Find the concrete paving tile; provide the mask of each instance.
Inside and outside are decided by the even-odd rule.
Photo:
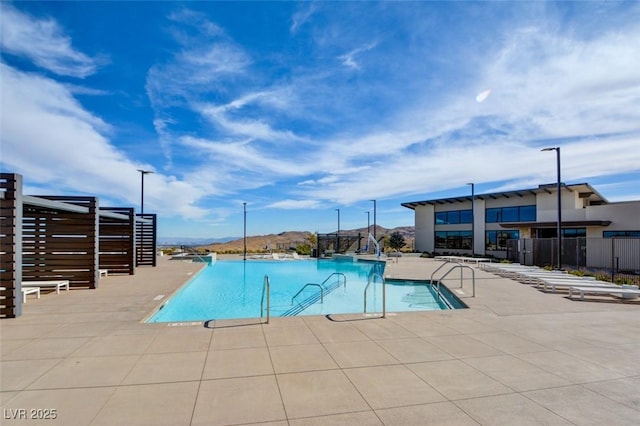
[[[291,419],[353,412],[366,410],[370,408],[342,371],[336,370],[284,374],[276,376],[288,418]]]
[[[10,353],[27,344],[35,341],[35,339],[14,339],[10,340],[8,339],[6,340],[2,340],[2,343],[0,345],[0,355],[4,360]]]
[[[562,378],[537,367],[527,362],[513,356],[504,355],[506,356],[485,357],[466,359],[463,361],[491,377],[517,391],[523,391],[570,385],[570,383]]]
[[[0,361],[0,389],[3,391],[17,391],[25,389],[29,385],[55,366],[63,361],[59,359],[42,359],[38,360],[27,360],[5,361]]]
[[[267,348],[246,348],[242,349],[237,349],[214,351],[209,351],[207,357],[202,375],[203,380],[213,379],[265,375],[274,374],[269,352]]]
[[[453,357],[445,351],[421,338],[386,339],[376,342],[398,360],[403,363],[411,363],[433,361],[439,360],[452,359]]]
[[[72,354],[85,344],[90,341],[90,337],[84,337],[80,338],[46,338],[36,339],[3,357],[4,360],[48,359],[55,358],[63,358]]]
[[[74,356],[82,357],[99,356],[131,355],[144,353],[150,345],[154,338],[152,335],[115,335],[111,336],[99,336],[94,338],[75,353]]]
[[[640,411],[640,376],[626,378],[582,385],[587,388],[601,395]]]
[[[400,362],[375,343],[371,341],[357,341],[355,342],[348,342],[326,343],[324,345],[326,349],[332,357],[338,364],[342,368],[348,368],[368,366],[397,364]]]
[[[459,407],[475,420],[481,424],[502,425],[529,425],[533,426],[542,425],[572,425],[572,423],[566,420],[532,401],[518,394],[509,394],[462,400],[455,403]]]
[[[359,392],[373,409],[396,407],[400,406],[421,404],[444,401],[446,399],[406,367],[401,365],[386,366],[346,369],[344,371]]]
[[[471,367],[459,360],[450,360],[407,365],[410,369],[448,399],[452,400],[502,394],[512,393],[512,390],[490,377]]]
[[[27,409],[27,420],[21,421],[16,421],[16,424],[32,424],[71,425],[75,424],[88,426],[112,394],[116,391],[116,387],[100,387],[98,388],[68,389],[59,389],[26,391],[20,392],[4,409],[16,409],[20,408]],[[49,418],[45,419],[32,418],[31,414],[49,414]],[[32,413],[31,409],[41,409],[45,411]]]
[[[344,414],[332,415],[290,420],[288,424],[291,426],[351,426],[355,425],[360,426],[382,426],[383,424],[373,411],[365,411],[363,412],[350,413]]]
[[[198,382],[190,382],[186,383],[175,383],[127,386],[118,387],[98,414],[91,424],[96,426],[101,425],[179,425],[189,424],[193,411],[194,401],[198,392]]]
[[[440,336],[457,335],[461,332],[447,326],[441,322],[433,319],[415,315],[415,316],[404,315],[400,314],[395,320],[405,328],[417,336]]]
[[[621,378],[624,375],[612,369],[605,368],[591,362],[585,361],[577,357],[558,351],[548,351],[525,354],[518,354],[517,357],[537,366],[566,380],[574,384],[585,383]]]
[[[193,352],[207,351],[210,345],[212,336],[212,332],[208,330],[200,332],[193,332],[178,330],[178,332],[162,332],[156,335],[150,346],[146,349],[146,353],[159,353],[182,352],[195,351]]]
[[[631,348],[622,348],[618,346],[605,347],[595,346],[586,348],[584,347],[575,348],[564,352],[583,360],[584,361],[593,363],[605,368],[613,370],[623,376],[631,376],[640,375],[640,363],[637,362],[640,355],[640,350],[628,350]]]
[[[499,331],[501,332],[484,333],[472,334],[472,338],[489,345],[505,353],[511,354],[544,351],[549,349],[546,347],[525,339],[523,339],[509,332]]]
[[[301,323],[301,325],[282,327],[284,326],[278,326],[274,327],[270,325],[264,326],[264,333],[268,346],[277,346],[290,345],[319,343],[318,340],[305,323]]]
[[[522,394],[556,414],[576,424],[585,425],[637,425],[639,412],[579,385],[526,392]]]
[[[195,408],[191,425],[217,425],[268,422],[286,420],[286,417],[275,376],[263,376],[259,377],[250,377],[202,381],[196,400]]]
[[[16,339],[31,339],[44,336],[56,329],[61,327],[60,325],[47,323],[46,321],[41,321],[39,322],[33,321],[33,324],[27,324],[27,320],[21,317],[20,319],[20,323],[12,323],[13,320],[3,320],[0,324],[0,336],[2,337],[2,341]]]
[[[501,331],[494,327],[471,319],[462,318],[458,316],[459,317],[454,318],[450,318],[445,321],[440,321],[442,325],[452,329],[458,332],[463,334],[490,333],[490,332]]]
[[[235,329],[215,330],[211,340],[209,351],[210,350],[239,349],[243,348],[260,347],[266,347],[266,342],[262,328],[256,328],[254,329]]]
[[[358,341],[371,340],[351,323],[339,323],[326,321],[319,322],[310,322],[309,327],[318,340],[323,343],[338,342]]]
[[[417,337],[414,333],[405,328],[401,325],[393,321],[382,319],[371,319],[373,320],[355,322],[354,326],[360,330],[364,334],[371,339],[376,340],[399,338],[404,338]]]
[[[486,344],[473,339],[468,336],[460,335],[454,336],[429,336],[423,337],[426,341],[435,345],[453,356],[457,358],[468,358],[486,356],[503,355],[503,352]]]
[[[67,358],[52,368],[29,386],[28,389],[34,390],[39,389],[72,388],[79,387],[118,386],[131,370],[139,358],[138,354],[128,356],[114,356],[79,358]]]
[[[475,421],[459,408],[450,402],[435,403],[377,410],[376,413],[383,422],[385,426],[425,426],[423,425],[435,426],[439,425],[446,426],[476,426],[479,424]]]
[[[285,373],[309,371],[335,369],[339,368],[322,344],[312,344],[310,345],[278,346],[269,348],[274,370],[277,374],[281,373]]]
[[[145,354],[141,356],[123,381],[122,385],[137,384],[144,384],[200,380],[204,367],[207,352],[186,352],[184,353],[150,354]]]
[[[0,391],[0,406],[5,407],[7,403],[11,401],[11,399],[18,395],[20,393],[17,391]]]
[[[99,321],[101,322],[87,323],[82,323],[66,324],[56,328],[46,334],[46,338],[71,337],[94,337],[102,334],[106,330],[110,330],[114,325],[114,323]]]

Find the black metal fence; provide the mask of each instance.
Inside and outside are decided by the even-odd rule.
[[[621,283],[632,283],[640,285],[640,238],[579,238],[562,238],[562,269],[579,270],[608,277],[611,281]],[[508,240],[507,245],[507,259],[525,265],[546,266],[557,267],[558,238],[537,238],[529,239]]]

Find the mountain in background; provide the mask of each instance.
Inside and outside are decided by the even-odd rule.
[[[208,238],[198,238],[176,237],[158,237],[158,246],[175,246],[179,245],[192,246],[197,246],[208,245],[216,243],[223,243],[235,240],[239,237]]]
[[[246,241],[247,251],[254,252],[266,250],[286,251],[299,244],[307,243],[309,237],[313,233],[306,231],[289,231],[276,234],[272,234],[256,236],[247,236]],[[386,235],[398,232],[403,236],[407,247],[413,247],[415,231],[413,226],[406,226],[389,229],[377,225],[376,230],[376,237],[379,241]],[[244,247],[244,238],[239,238],[224,242],[217,242],[199,245],[199,247],[213,252],[236,251],[241,251]],[[367,235],[367,227],[357,229],[339,231],[341,235],[357,235],[359,232],[365,239]],[[373,234],[373,226],[371,226],[371,234]]]

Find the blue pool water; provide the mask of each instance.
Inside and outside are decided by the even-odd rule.
[[[364,289],[372,273],[384,274],[384,262],[348,262],[321,259],[297,261],[217,261],[208,266],[183,287],[151,316],[147,322],[201,321],[223,319],[260,318],[264,276],[268,274],[270,282],[270,316],[303,315],[318,315],[348,313],[362,313],[364,305]],[[402,311],[449,309],[446,305],[438,301],[430,283],[424,282],[387,281],[386,290],[387,312]],[[382,286],[380,280],[376,280],[367,290],[367,312],[382,312]],[[320,303],[320,290],[318,286],[308,286],[292,301],[293,296],[308,283],[320,284],[330,277],[323,285],[324,297]],[[342,276],[333,273],[345,274],[346,282],[344,286]]]

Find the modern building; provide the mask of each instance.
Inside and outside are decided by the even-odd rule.
[[[402,205],[415,211],[415,245],[417,252],[473,254],[503,258],[507,257],[508,240],[557,238],[558,201],[556,183],[526,189],[402,203]],[[608,238],[613,237],[640,237],[640,201],[609,202],[588,183],[561,184],[562,226],[562,237]]]

